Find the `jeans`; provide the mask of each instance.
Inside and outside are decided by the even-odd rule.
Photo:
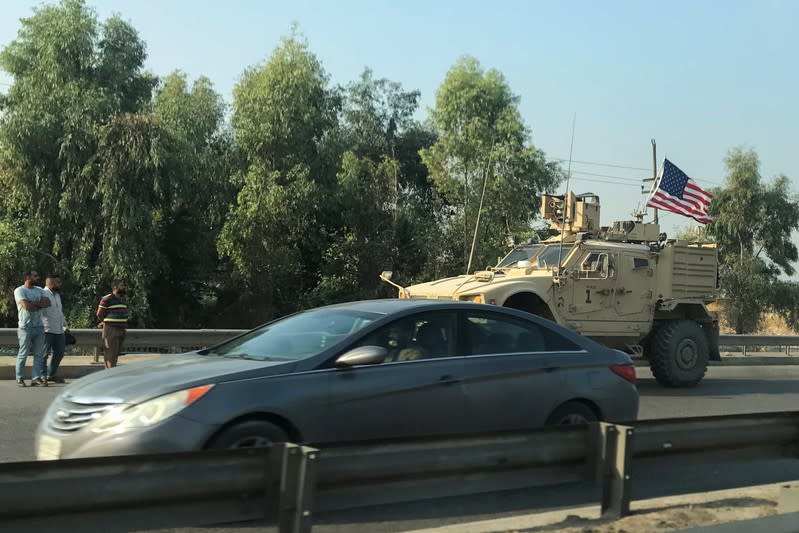
[[[44,354],[42,359],[41,374],[49,378],[54,377],[57,371],[65,352],[65,342],[66,338],[64,333],[59,334],[55,333],[45,333],[45,345]],[[52,353],[52,358],[48,369],[48,356]]]
[[[32,352],[34,357],[31,373],[33,379],[41,378],[42,361],[44,350],[45,338],[43,325],[38,327],[19,328],[18,332],[19,348],[16,366],[16,379],[21,381],[24,377],[24,371],[27,360],[28,354]]]

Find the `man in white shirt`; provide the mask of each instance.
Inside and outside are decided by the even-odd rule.
[[[45,282],[44,295],[48,298],[51,304],[48,308],[42,310],[41,313],[45,336],[45,348],[42,360],[41,374],[47,382],[64,383],[64,379],[57,376],[56,373],[65,351],[65,335],[69,330],[64,315],[60,294],[61,280],[59,274],[47,274]],[[48,357],[52,352],[52,357],[48,368]]]
[[[35,284],[40,280],[37,271],[27,271],[25,275],[24,283],[15,289],[14,298],[17,304],[18,316],[18,331],[19,348],[16,366],[16,382],[21,387],[25,387],[24,376],[24,370],[28,355],[32,352],[34,357],[31,373],[32,375],[31,386],[47,385],[47,381],[41,376],[41,361],[44,349],[44,329],[41,317],[41,310],[48,308],[50,304],[50,300],[44,296],[44,290]]]

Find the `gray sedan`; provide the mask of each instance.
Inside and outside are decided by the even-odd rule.
[[[37,457],[47,459],[258,446],[286,440],[313,444],[528,429],[550,424],[577,423],[596,420],[625,421],[636,419],[638,406],[634,367],[628,355],[598,344],[544,319],[517,310],[463,302],[395,299],[357,302],[313,309],[280,319],[206,350],[117,367],[75,381],[52,403],[37,431]]]

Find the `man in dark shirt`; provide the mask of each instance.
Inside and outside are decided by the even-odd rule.
[[[98,327],[103,329],[102,337],[103,341],[105,368],[111,368],[116,366],[125,336],[128,317],[128,312],[126,296],[127,292],[125,284],[122,280],[113,280],[112,285],[112,292],[101,299],[96,314],[99,321]]]

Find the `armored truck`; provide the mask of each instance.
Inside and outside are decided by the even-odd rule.
[[[600,203],[596,194],[542,195],[541,215],[550,222],[551,237],[534,246],[518,247],[495,267],[473,273],[405,287],[398,286],[400,298],[452,299],[510,307],[526,311],[554,321],[606,345],[647,360],[655,379],[665,387],[685,387],[697,385],[705,375],[709,360],[720,360],[718,318],[707,306],[717,298],[718,261],[715,245],[711,243],[692,243],[666,238],[656,223],[644,223],[642,214],[635,220],[616,222],[606,228],[599,225]],[[390,272],[380,275],[390,283]]]

